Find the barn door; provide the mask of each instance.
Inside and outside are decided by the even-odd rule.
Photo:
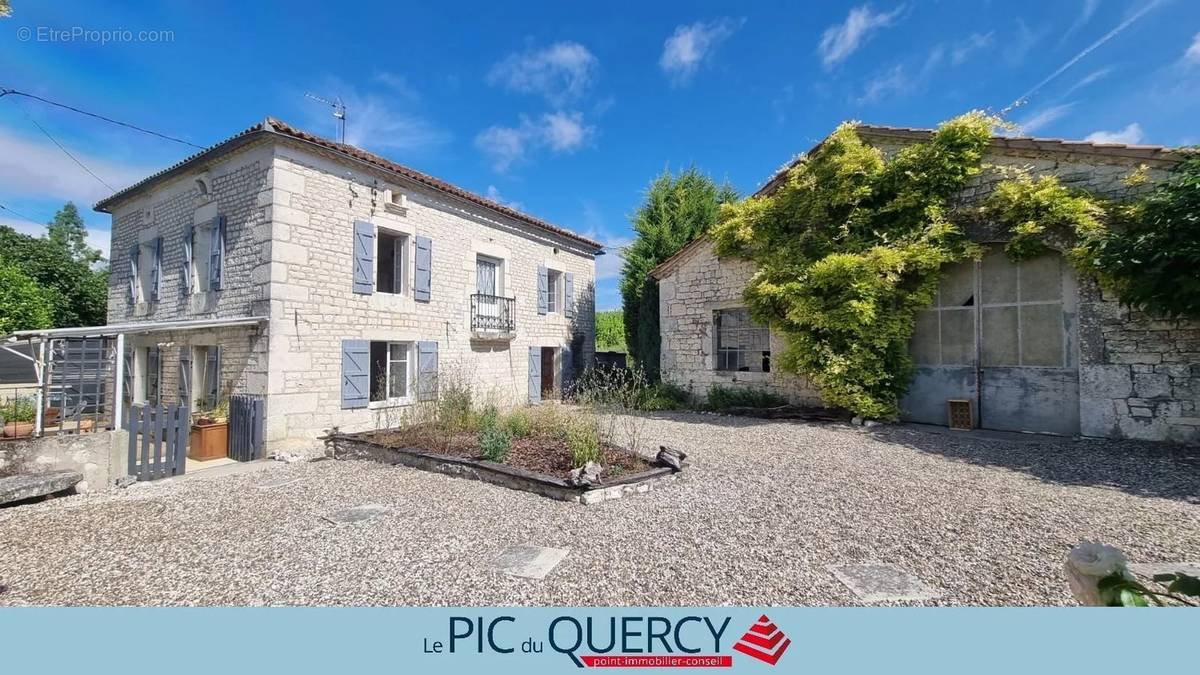
[[[979,262],[969,261],[950,266],[943,273],[934,307],[920,313],[910,348],[916,367],[908,393],[901,402],[902,416],[908,420],[943,425],[947,424],[947,399],[971,400],[975,426],[990,429],[1075,434],[1079,432],[1078,373],[1076,354],[1076,324],[1074,276],[1057,252],[1019,263],[1010,262],[1000,246],[993,246]]]

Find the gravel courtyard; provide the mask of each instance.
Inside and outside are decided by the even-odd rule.
[[[811,424],[674,413],[655,416],[645,424],[648,444],[666,443],[690,452],[692,465],[683,482],[648,494],[590,506],[559,502],[482,483],[369,462],[339,461],[267,465],[262,470],[232,476],[187,478],[96,496],[78,496],[0,510],[0,605],[521,605],[851,605],[863,603],[828,569],[833,565],[867,562],[893,563],[940,592],[940,597],[915,604],[978,605],[1071,604],[1061,568],[1067,550],[1083,538],[1121,546],[1134,562],[1200,561],[1200,459],[1196,452],[1138,443],[1056,440],[1027,442],[956,436],[901,426],[866,430],[839,424]],[[541,581],[503,575],[488,568],[502,550],[521,543],[569,549],[569,555]],[[321,518],[329,512],[362,504],[386,504],[388,512],[364,523],[334,525]]]

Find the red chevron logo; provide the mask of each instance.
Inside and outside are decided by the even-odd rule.
[[[773,666],[777,663],[792,642],[766,615],[762,615],[754,625],[733,645],[733,649]]]

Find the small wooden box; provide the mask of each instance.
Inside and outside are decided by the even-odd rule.
[[[967,399],[947,399],[948,411],[948,425],[951,429],[964,430],[970,430],[974,428],[973,419],[972,402]]]
[[[228,456],[228,422],[223,422],[206,424],[194,424],[191,429],[187,455],[189,459],[201,461],[223,458]]]

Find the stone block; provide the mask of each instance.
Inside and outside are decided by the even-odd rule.
[[[1127,398],[1133,394],[1133,377],[1128,365],[1089,365],[1080,367],[1080,397],[1103,399]]]
[[[307,247],[289,242],[281,241],[274,241],[271,245],[271,258],[272,262],[305,265],[309,264],[309,252]]]
[[[1166,398],[1170,396],[1171,392],[1171,386],[1170,379],[1167,375],[1161,374],[1138,374],[1133,376],[1134,388],[1136,395],[1141,398]]]

